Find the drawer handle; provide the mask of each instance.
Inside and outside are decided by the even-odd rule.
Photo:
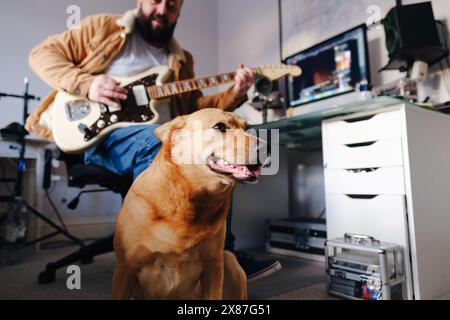
[[[373,118],[376,114],[372,114],[374,115],[370,115],[356,118],[348,119],[344,120],[345,122],[352,123],[356,122],[369,120]]]
[[[360,195],[350,194],[346,194],[347,197],[354,199],[373,199],[379,196],[377,195]]]
[[[375,167],[373,168],[369,168],[353,169],[346,169],[346,171],[350,172],[348,173],[352,173],[357,174],[363,172],[367,173],[376,171],[380,169],[381,168]]]
[[[358,143],[348,144],[344,145],[348,147],[350,148],[352,148],[361,147],[370,146],[376,143],[378,141],[372,141],[368,142]]]

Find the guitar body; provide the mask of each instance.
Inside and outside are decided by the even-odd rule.
[[[104,104],[75,96],[62,92],[58,92],[51,108],[51,119],[53,136],[56,144],[63,151],[67,153],[81,153],[99,142],[115,129],[132,125],[151,124],[159,121],[158,105],[166,104],[167,99],[151,99],[146,88],[155,85],[160,85],[167,81],[170,76],[170,70],[164,66],[158,66],[130,78],[113,78],[120,82],[121,86],[128,90],[128,99],[120,101],[121,109],[114,110]]]

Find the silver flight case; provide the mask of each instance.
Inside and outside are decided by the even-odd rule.
[[[327,290],[331,294],[343,298],[358,300],[401,300],[405,299],[406,291],[406,285],[404,271],[404,260],[402,248],[398,245],[378,241],[372,237],[363,235],[345,234],[344,238],[339,238],[332,240],[327,240],[325,253],[327,274],[326,279]]]

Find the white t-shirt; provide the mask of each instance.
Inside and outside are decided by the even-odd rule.
[[[129,35],[122,51],[111,62],[105,72],[106,75],[113,77],[131,77],[143,72],[153,67],[161,65],[168,65],[168,50],[165,48],[159,48],[152,46],[145,41],[137,30],[134,30],[131,35]],[[172,116],[177,114],[176,108],[172,109],[173,103],[158,103],[158,107],[157,109],[159,116],[158,124],[162,124],[171,120]]]
[[[166,48],[159,48],[152,46],[145,41],[136,29],[128,38],[121,52],[111,62],[105,73],[110,76],[125,77],[131,77],[149,69],[154,66],[163,65],[168,65],[168,52]]]

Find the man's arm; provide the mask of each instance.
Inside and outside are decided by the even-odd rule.
[[[29,63],[31,68],[49,85],[53,88],[66,91],[70,94],[86,97],[88,94],[90,85],[94,79],[94,76],[83,70],[78,66],[87,56],[91,40],[100,33],[102,33],[106,30],[98,30],[106,23],[107,16],[94,16],[85,18],[81,23],[80,28],[71,29],[61,34],[49,37],[44,42],[33,48],[29,56]]]

